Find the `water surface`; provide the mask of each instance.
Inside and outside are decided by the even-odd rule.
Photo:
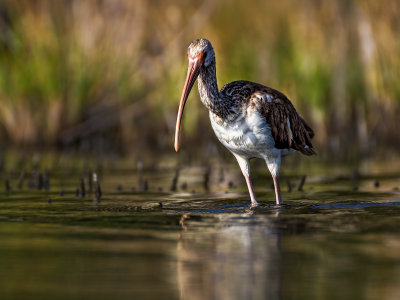
[[[365,168],[360,176],[354,176],[353,171],[329,172],[324,166],[309,171],[303,191],[297,191],[297,186],[304,171],[296,170],[281,177],[285,204],[281,207],[275,207],[267,175],[255,172],[257,196],[262,205],[251,210],[246,190],[234,165],[224,167],[223,179],[220,169],[212,170],[207,180],[204,175],[211,170],[200,166],[180,169],[176,191],[169,191],[175,171],[169,168],[138,171],[134,169],[103,170],[100,177],[103,195],[100,201],[95,201],[93,192],[82,197],[76,193],[82,173],[53,173],[49,191],[24,188],[4,192],[0,201],[0,299],[137,299],[400,299],[400,191],[400,174],[394,169]],[[12,179],[10,184],[14,187],[17,179]],[[147,187],[143,189],[143,181],[147,181]]]

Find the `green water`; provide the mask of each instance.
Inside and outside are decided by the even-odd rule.
[[[11,178],[12,191],[2,193],[0,200],[0,299],[262,299],[400,299],[400,171],[389,162],[390,168],[366,165],[356,177],[350,170],[333,169],[322,165],[309,171],[303,192],[296,189],[304,170],[294,170],[282,176],[282,188],[285,205],[278,208],[273,205],[274,197],[269,185],[269,178],[262,168],[255,170],[257,196],[262,205],[253,210],[248,207],[249,199],[236,165],[212,169],[209,180],[209,190],[205,189],[205,167],[193,166],[181,169],[176,192],[169,191],[174,172],[171,168],[145,169],[140,179],[137,170],[128,168],[103,170],[100,177],[103,195],[100,201],[95,201],[93,193],[84,197],[75,195],[81,172],[53,173],[50,179],[51,187],[49,191],[29,189],[26,185],[19,191],[16,187],[17,175]],[[141,191],[139,180],[148,181],[149,191]],[[288,192],[288,180],[293,190]]]

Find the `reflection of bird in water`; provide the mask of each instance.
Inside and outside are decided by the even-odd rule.
[[[281,268],[280,231],[273,224],[277,220],[269,215],[253,215],[249,212],[245,214],[222,214],[211,216],[200,216],[184,215],[181,220],[181,224],[184,229],[178,241],[177,258],[178,283],[182,299],[278,299],[281,292]]]
[[[180,103],[177,119],[175,137],[175,151],[179,150],[179,132],[184,107],[189,94],[197,78],[199,91],[202,103],[208,108],[212,127],[218,139],[236,158],[246,181],[253,206],[258,205],[250,177],[250,171],[249,158],[260,158],[264,159],[272,176],[275,188],[276,204],[282,203],[279,181],[279,176],[281,157],[290,154],[296,150],[306,155],[315,154],[311,141],[314,134],[312,130],[298,114],[292,104],[286,96],[278,91],[254,82],[244,81],[235,81],[228,84],[218,91],[216,76],[216,64],[214,51],[210,42],[205,39],[199,39],[194,41],[189,45],[187,54],[189,62],[187,76]]]

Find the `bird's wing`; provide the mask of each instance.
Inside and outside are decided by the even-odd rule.
[[[271,132],[275,142],[275,147],[279,149],[294,149],[306,155],[310,155],[315,154],[311,140],[314,135],[313,131],[305,121],[299,116],[291,102],[285,97],[278,96],[270,100],[264,100],[262,104],[262,113],[271,129]]]
[[[265,117],[268,124],[270,126],[272,135],[275,142],[275,147],[279,149],[294,149],[306,155],[310,155],[315,154],[311,140],[314,136],[314,132],[310,127],[298,113],[288,98],[282,93],[278,91],[260,84],[246,81],[237,81],[229,84],[220,91],[224,93],[229,92],[230,96],[234,98],[240,98],[245,106],[254,105],[261,114]]]

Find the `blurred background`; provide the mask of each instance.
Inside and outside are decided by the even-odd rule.
[[[94,1],[66,0],[55,1],[1,0],[0,5],[0,141],[3,148],[33,149],[72,149],[89,153],[148,154],[172,154],[176,112],[187,69],[186,48],[192,40],[203,36],[212,42],[216,53],[219,88],[233,80],[243,79],[261,83],[284,92],[316,132],[315,143],[319,157],[345,159],[396,154],[400,145],[398,130],[400,106],[400,1],[352,0],[325,1],[313,0],[249,1],[215,0],[194,1],[190,0],[102,0]],[[209,124],[208,113],[198,99],[198,93],[195,87],[186,107],[181,145],[188,150],[206,153],[220,147]]]

